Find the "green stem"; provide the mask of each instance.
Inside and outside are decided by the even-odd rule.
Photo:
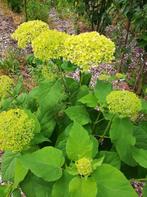
[[[101,135],[95,135],[95,137],[99,137],[105,139],[103,138],[110,139],[110,137]]]
[[[99,118],[101,113],[98,113],[96,120],[94,121],[92,129],[94,133],[96,127],[97,123],[98,123],[103,119],[99,120]]]
[[[61,67],[59,66],[61,65],[56,64],[58,69],[61,76],[61,79],[64,86],[66,92],[69,94],[69,92],[66,82],[64,73]]]
[[[112,120],[109,120],[108,124],[106,128],[107,129],[105,129],[103,134],[99,140],[100,141],[102,141],[105,137],[111,125],[113,118],[114,120],[115,115],[110,119]]]
[[[142,178],[136,179],[132,178],[132,179],[129,180],[131,181],[135,181],[133,180],[138,181],[147,181],[147,178]]]
[[[97,124],[106,119],[103,118],[99,120],[94,124]]]
[[[81,71],[79,71],[80,81],[80,86],[81,88],[83,77],[82,79],[82,75]]]

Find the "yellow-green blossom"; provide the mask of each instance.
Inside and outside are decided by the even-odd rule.
[[[106,74],[103,74],[99,75],[98,79],[101,80],[108,81],[110,77],[111,76]]]
[[[44,65],[41,72],[44,79],[50,80],[57,79],[55,78],[59,77],[57,67],[56,66],[51,64],[52,65]]]
[[[97,32],[88,32],[86,33],[82,33],[78,35],[73,35],[67,38],[64,44],[65,48],[64,54],[64,58],[69,61],[70,61],[78,66],[84,71],[85,71],[89,70],[91,66],[96,66],[100,63],[105,62],[111,62],[114,57],[113,55],[115,50],[115,46],[113,42],[108,38],[103,35],[101,35]]]
[[[25,22],[20,25],[12,35],[12,37],[13,39],[18,41],[18,46],[21,48],[25,48],[29,42],[30,43],[31,43],[33,39],[40,35],[40,33],[48,30],[49,29],[47,24],[46,23],[39,20],[32,20],[34,21]]]
[[[124,79],[125,77],[125,75],[121,73],[116,73],[115,76],[117,79]]]
[[[1,75],[3,76],[0,76],[0,99],[7,97],[9,95],[9,91],[10,93],[12,88],[14,84],[13,78],[12,80],[9,76],[5,75]]]
[[[79,175],[84,176],[89,176],[92,172],[93,171],[92,168],[92,163],[90,159],[83,157],[85,158],[82,158],[75,162],[76,167],[79,174]]]
[[[119,90],[117,91],[113,91],[108,95],[106,99],[108,106],[109,109],[111,113],[116,114],[120,117],[128,117],[132,118],[137,116],[138,113],[141,109],[141,101],[135,93],[125,90]]]
[[[35,57],[36,57],[42,60],[57,59],[63,56],[64,50],[64,43],[65,39],[70,35],[65,34],[67,33],[56,31],[58,30],[49,30],[42,33],[35,39],[34,39],[32,43],[32,47],[34,52]]]
[[[19,109],[10,109],[12,110],[1,112],[0,115],[0,150],[10,150],[16,152],[20,151],[27,147],[32,139],[34,135],[35,123],[34,119],[29,117],[27,113],[23,110]]]

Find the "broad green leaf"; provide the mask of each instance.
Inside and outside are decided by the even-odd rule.
[[[140,148],[147,149],[147,122],[141,122],[140,124],[134,127],[134,135],[136,139],[136,144],[134,145],[138,148]]]
[[[111,165],[119,169],[120,169],[121,162],[119,157],[117,153],[116,152],[106,151],[100,151],[99,154],[100,156],[104,156],[104,160],[103,163],[106,163]]]
[[[37,134],[36,134],[31,142],[31,144],[36,145],[34,144],[39,144],[43,142],[50,142],[50,140],[41,133]]]
[[[78,106],[73,106],[66,109],[65,112],[72,121],[77,122],[82,125],[85,125],[91,122],[88,112],[87,112],[85,107],[81,105],[76,105]]]
[[[22,197],[21,190],[19,189],[15,189],[12,194],[13,197]]]
[[[87,157],[91,158],[93,153],[93,143],[88,133],[80,124],[76,123],[75,122],[71,128],[68,139],[66,145],[66,151],[69,159],[74,161],[78,160],[78,159],[83,157]]]
[[[94,170],[98,169],[96,168],[102,165],[104,158],[104,156],[101,157],[97,159],[94,159],[92,162],[93,170]]]
[[[46,116],[49,114],[46,114],[43,118],[43,120],[42,118],[40,122],[41,126],[41,132],[44,136],[49,138],[52,134],[56,125],[56,122],[52,116],[50,117]]]
[[[7,151],[7,153],[6,151],[2,157],[2,163],[1,167],[2,177],[3,181],[13,181],[14,177],[15,169],[16,162],[20,155],[20,153],[13,153],[9,151]]]
[[[79,99],[83,97],[84,96],[85,96],[89,93],[89,89],[86,85],[82,85],[79,90],[76,98],[78,102],[79,100]]]
[[[72,176],[67,173],[65,172],[67,171],[65,171],[62,177],[54,183],[52,190],[52,197],[69,197],[69,183],[72,178]]]
[[[68,72],[75,71],[77,67],[77,66],[71,63],[72,62],[65,61],[61,64],[61,68],[65,71]]]
[[[25,167],[21,161],[22,160],[17,159],[15,167],[14,179],[14,183],[13,188],[17,188],[17,187],[21,181],[23,181],[28,172],[28,168]]]
[[[142,102],[142,111],[143,113],[147,114],[147,101],[143,99],[141,100]]]
[[[73,123],[72,123],[68,125],[62,133],[58,136],[55,147],[63,151],[64,155],[66,155],[66,144],[69,134],[70,131],[72,127]]]
[[[65,94],[63,86],[60,80],[59,80],[55,82],[45,81],[40,84],[39,87],[34,88],[30,93],[28,99],[28,108],[32,109],[36,111],[37,111],[38,108],[39,113],[39,117],[38,115],[39,120],[42,119],[46,112],[47,113],[53,113],[57,110],[58,106],[59,103],[65,98]]]
[[[56,109],[58,103],[59,103],[65,98],[65,94],[63,86],[60,80],[59,80],[55,82],[52,87],[49,88],[45,95],[41,95],[41,97],[39,99],[39,103],[40,109],[42,113],[50,111],[50,110],[53,111]]]
[[[146,197],[147,195],[147,185],[145,183],[145,186],[143,188],[143,197]]]
[[[23,164],[28,168],[30,169],[32,173],[41,178],[45,180],[46,181],[50,181],[48,182],[54,181],[58,179],[62,176],[62,168],[61,168],[64,163],[64,159],[62,151],[53,147],[45,147],[33,153],[24,155],[22,159]]]
[[[87,105],[89,107],[95,108],[97,105],[97,99],[93,93],[92,92],[88,94],[80,99],[79,98],[79,102],[80,102]]]
[[[9,197],[10,195],[9,196],[10,192],[11,185],[0,185],[0,197]]]
[[[65,78],[66,84],[66,85],[68,88],[68,90],[70,93],[71,94],[69,98],[72,100],[74,100],[74,96],[77,94],[80,87],[79,84],[79,82],[74,79],[67,77]]]
[[[112,91],[112,87],[111,83],[104,81],[97,80],[96,86],[94,92],[95,90],[95,95],[98,100],[98,103],[102,105],[105,105],[106,101],[106,96]]]
[[[97,187],[96,183],[94,179],[89,177],[90,178],[85,179],[87,178],[81,178],[77,176],[78,177],[73,178],[70,182],[69,187],[69,197],[96,197],[97,191]]]
[[[138,164],[139,162],[139,165],[145,168],[147,168],[147,150],[135,148],[135,146],[132,151],[133,157]]]
[[[98,151],[99,144],[98,141],[94,136],[90,135],[91,140],[93,143],[93,151],[92,156],[93,158],[97,155]]]
[[[51,197],[51,190],[52,184],[49,183],[41,179],[30,173],[30,174],[27,175],[25,179],[21,184],[22,191],[26,194],[27,197]],[[40,168],[40,170],[44,170],[42,169]]]
[[[69,173],[67,174],[74,175],[72,176],[78,175],[78,171],[76,166],[75,163],[76,162],[71,162],[69,166],[65,168],[67,169],[65,170]]]
[[[107,164],[103,164],[103,165],[97,168],[93,175],[97,183],[98,190],[97,197],[137,197],[137,194],[132,187],[130,183],[122,173],[117,169]]]
[[[88,86],[90,82],[92,75],[90,72],[82,72],[80,77],[81,77],[80,81],[81,85],[85,85]]]
[[[40,133],[40,124],[36,116],[35,117],[35,113],[34,115],[30,110],[26,110],[24,111],[28,114],[29,118],[34,120],[35,122],[35,126],[34,133]]]
[[[133,125],[130,121],[130,120],[126,118],[124,119],[114,118],[110,130],[110,137],[113,144],[114,144],[118,154],[123,162],[124,162],[129,165],[134,166],[136,165],[136,163],[133,158],[132,155],[132,149],[135,144],[135,137],[133,135]]]

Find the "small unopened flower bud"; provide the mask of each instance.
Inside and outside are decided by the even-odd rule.
[[[82,158],[77,161],[76,162],[75,164],[77,168],[78,172],[81,176],[89,176],[92,172],[92,164],[90,159],[83,157],[85,158]]]

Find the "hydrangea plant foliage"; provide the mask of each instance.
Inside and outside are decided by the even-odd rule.
[[[22,191],[28,197],[127,197],[137,197],[137,194],[132,187],[130,183],[130,179],[136,179],[145,178],[147,174],[147,162],[146,158],[147,150],[147,133],[146,135],[147,126],[145,116],[147,112],[147,103],[132,92],[127,91],[113,90],[111,82],[104,77],[98,81],[94,88],[90,87],[90,82],[91,74],[87,72],[92,64],[98,63],[102,61],[112,61],[115,47],[111,40],[95,32],[74,36],[52,30],[46,30],[46,25],[43,33],[40,27],[33,34],[34,26],[29,26],[29,34],[24,34],[23,39],[28,40],[27,36],[31,33],[35,36],[31,37],[32,46],[37,57],[41,58],[44,63],[51,62],[56,68],[54,71],[55,77],[49,77],[40,83],[30,91],[21,92],[20,88],[14,88],[11,96],[7,95],[0,107],[0,149],[4,151],[1,168],[2,172],[2,177],[6,184],[0,188],[0,192],[1,196],[20,196]],[[80,77],[79,81],[67,76],[68,72],[77,69],[81,69]],[[16,38],[21,44],[22,34],[27,31],[22,28],[23,24],[15,31],[20,33]],[[47,71],[52,73],[52,68]],[[79,42],[82,38],[83,43]]]

